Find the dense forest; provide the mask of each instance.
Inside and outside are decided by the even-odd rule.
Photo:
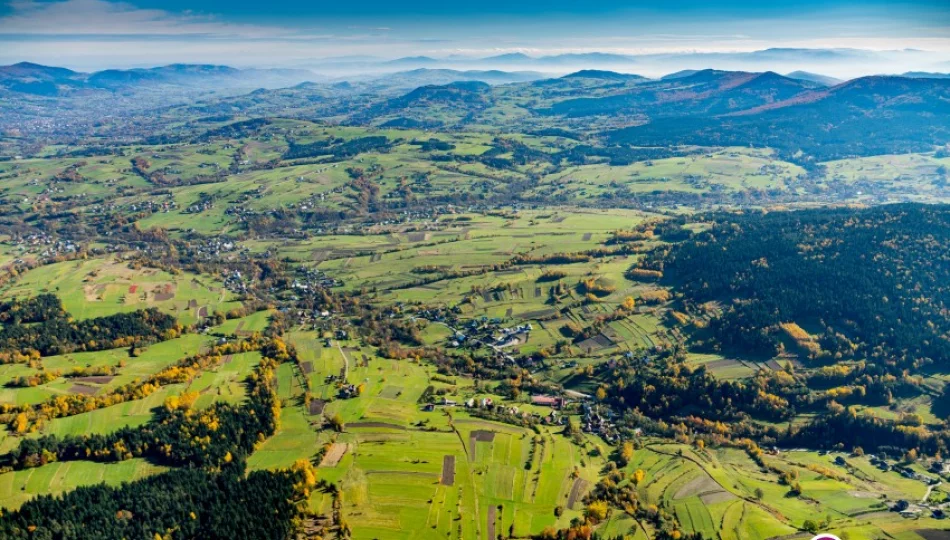
[[[43,357],[77,351],[94,351],[129,346],[135,343],[143,343],[174,337],[182,330],[174,317],[153,308],[82,320],[73,320],[67,316],[58,301],[54,302],[46,296],[34,300],[9,304],[10,308],[4,311],[12,324],[7,324],[0,328],[0,351],[22,351],[37,350]],[[30,326],[21,323],[37,322]]]
[[[266,355],[246,382],[248,398],[241,406],[220,401],[203,410],[193,407],[198,394],[188,393],[168,398],[162,407],[157,408],[151,421],[141,426],[123,428],[108,434],[59,437],[53,435],[23,439],[14,451],[3,456],[4,465],[19,469],[38,466],[55,461],[89,460],[109,462],[145,457],[159,463],[217,470],[241,465],[258,444],[276,432],[280,417],[280,402],[274,390],[274,374],[278,361],[291,359],[291,352],[280,340],[262,350]]]
[[[43,322],[59,318],[65,317],[66,313],[59,298],[52,294],[47,293],[24,299],[15,299],[0,303],[0,323],[12,325],[26,324]]]
[[[658,272],[663,281],[682,293],[687,304],[695,306],[713,301],[721,302],[723,312],[709,324],[713,346],[771,356],[777,354],[788,340],[801,344],[816,361],[865,359],[900,368],[933,364],[946,368],[950,359],[950,320],[947,309],[950,299],[950,207],[908,204],[863,209],[845,208],[781,212],[707,215],[713,227],[684,241],[653,252],[637,269]]]
[[[82,487],[61,496],[41,496],[0,517],[0,536],[8,538],[53,539],[203,538],[209,539],[258,538],[284,539],[290,536],[294,517],[298,515],[296,501],[300,499],[297,485],[307,481],[308,468],[303,465],[290,470],[252,472],[245,477],[241,472],[213,473],[197,470],[181,469],[140,481],[113,487],[102,485]]]

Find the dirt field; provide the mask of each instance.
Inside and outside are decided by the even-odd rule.
[[[608,337],[603,334],[600,334],[577,344],[583,351],[592,350],[596,350],[613,346],[614,342]]]
[[[76,383],[108,384],[115,376],[88,376],[86,377],[76,377],[71,379]]]
[[[454,485],[455,471],[455,456],[451,455],[445,455],[443,459],[442,473],[441,480],[441,485],[450,486]]]
[[[319,399],[311,399],[309,406],[309,415],[318,415],[322,414],[324,409],[326,405],[326,401]]]
[[[174,288],[172,284],[166,284],[161,291],[154,294],[154,301],[165,301],[173,299],[175,297],[175,293]]]
[[[475,462],[476,456],[476,442],[493,442],[496,433],[494,431],[480,430],[471,431],[469,447],[470,445],[470,460]]]
[[[496,538],[495,534],[496,514],[497,507],[493,505],[488,507],[487,524],[488,538],[492,539]]]
[[[324,456],[319,466],[322,467],[335,467],[343,457],[348,449],[348,445],[344,443],[333,443]]]
[[[720,490],[722,489],[714,480],[707,475],[703,474],[693,479],[681,487],[674,495],[674,499],[680,499],[708,492]]]
[[[346,428],[381,428],[401,430],[406,430],[407,428],[399,425],[382,422],[355,422],[346,424]]]
[[[571,489],[567,505],[568,508],[573,510],[577,501],[582,498],[588,486],[588,482],[578,477],[574,482]]]
[[[728,501],[734,499],[735,495],[725,490],[713,479],[707,475],[702,475],[690,481],[679,489],[674,496],[674,499],[681,499],[698,495],[703,503],[707,505]]]
[[[492,431],[482,430],[476,430],[471,432],[471,439],[481,442],[493,442],[496,432]]]
[[[82,384],[75,384],[70,388],[70,392],[75,394],[90,395],[95,395],[98,390],[98,388]]]

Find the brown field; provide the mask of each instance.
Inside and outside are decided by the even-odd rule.
[[[76,383],[108,384],[115,376],[88,376],[86,377],[76,377],[71,379]]]
[[[567,507],[573,510],[577,501],[582,498],[588,486],[588,482],[580,478],[576,478],[572,486],[569,496]]]
[[[321,399],[314,399],[310,401],[309,408],[309,415],[318,415],[322,414],[324,409],[326,405],[325,401]]]
[[[496,506],[493,505],[488,507],[487,526],[488,538],[496,538],[495,535],[496,510]]]
[[[365,428],[379,428],[401,430],[405,431],[407,428],[403,426],[398,425],[384,422],[354,422],[346,424],[346,428],[349,429],[354,428],[358,429]]]
[[[455,472],[455,455],[444,455],[443,462],[441,484],[447,486],[451,486],[454,484]]]
[[[98,388],[82,384],[75,384],[70,388],[70,392],[75,394],[90,395],[94,395],[98,392]]]
[[[319,467],[335,467],[343,457],[348,449],[348,445],[344,443],[333,443],[330,448],[326,453],[320,463]]]

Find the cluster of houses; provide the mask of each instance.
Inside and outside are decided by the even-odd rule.
[[[245,294],[248,289],[248,285],[244,280],[240,271],[236,270],[231,271],[226,273],[224,277],[224,287],[230,291],[239,294]]]
[[[946,519],[946,512],[943,506],[937,506],[920,503],[914,503],[904,500],[899,500],[891,506],[891,510],[897,512],[904,518],[917,518],[929,512],[932,517],[936,519]]]
[[[343,281],[332,277],[320,270],[312,268],[300,268],[297,272],[292,285],[293,289],[313,292],[318,290],[330,288],[343,285]]]
[[[552,406],[552,410],[546,415],[520,410],[519,407],[513,405],[495,404],[491,397],[479,398],[471,398],[463,402],[461,406],[470,409],[487,409],[499,413],[523,418],[550,425],[561,425],[567,423],[567,416],[561,414],[560,409],[564,403],[564,399],[559,397],[543,396],[532,396],[532,404]],[[454,407],[460,405],[454,400],[444,397],[437,403],[428,403],[423,406],[423,411],[429,412],[433,411],[438,407]]]
[[[516,327],[506,328],[501,328],[498,335],[494,335],[494,345],[500,348],[504,348],[523,343],[521,340],[522,336],[527,340],[531,330],[533,329],[531,323],[527,323]]]
[[[14,244],[18,246],[28,246],[32,247],[36,246],[51,245],[56,241],[53,236],[42,232],[40,233],[33,233],[16,238]]]
[[[353,384],[346,383],[341,386],[338,391],[338,397],[342,399],[347,399],[351,398],[358,397],[360,393],[357,385]]]
[[[503,327],[501,318],[490,318],[484,317],[471,320],[460,330],[455,330],[448,340],[448,346],[455,348],[464,347],[471,343],[475,346],[486,346],[492,350],[494,359],[499,362],[515,364],[517,360],[510,354],[506,353],[502,349],[522,343],[527,340],[533,325],[529,323],[512,327]]]
[[[216,257],[226,253],[230,253],[241,248],[234,241],[226,237],[216,237],[206,239],[201,243],[194,247],[196,254]],[[247,252],[247,248],[244,248],[243,252]]]
[[[181,213],[188,214],[194,214],[203,212],[214,208],[214,200],[211,198],[203,198],[197,202],[186,207]]]
[[[870,464],[884,472],[893,471],[908,479],[920,481],[929,485],[934,485],[940,482],[939,478],[920,473],[909,466],[900,464],[896,462],[890,463],[884,454],[880,456],[871,454],[868,457]],[[947,473],[947,466],[944,462],[935,460],[930,467],[931,472],[939,475]],[[840,456],[836,458],[835,463],[839,465],[847,464]]]
[[[616,416],[611,409],[585,401],[581,405],[583,419],[581,424],[581,428],[584,432],[596,434],[600,436],[610,444],[618,440],[618,434],[614,420]]]
[[[68,240],[59,240],[39,254],[42,257],[54,256],[60,254],[74,253],[79,250],[79,246]]]
[[[178,208],[177,204],[173,198],[170,197],[163,202],[147,201],[141,201],[129,204],[128,209],[132,212],[166,213]],[[111,205],[111,209],[115,209],[115,205]]]
[[[885,454],[877,455],[868,455],[869,463],[884,472],[895,472],[908,479],[920,481],[930,486],[935,486],[941,483],[941,478],[920,473],[909,466],[895,462],[889,462]],[[928,513],[935,519],[946,519],[945,509],[949,503],[933,504],[924,500],[918,503],[910,502],[906,500],[899,500],[890,506],[891,510],[906,518],[917,518]],[[935,460],[930,464],[929,471],[937,475],[947,474],[950,469],[950,464],[940,460]],[[843,457],[839,456],[835,458],[835,463],[842,466],[847,464]]]
[[[37,233],[23,236],[16,239],[13,244],[26,251],[34,251],[38,248],[43,250],[38,254],[42,257],[51,257],[61,254],[76,253],[81,247],[69,240],[63,240],[57,239],[50,235],[45,233]],[[18,259],[15,263],[21,265],[23,261]]]

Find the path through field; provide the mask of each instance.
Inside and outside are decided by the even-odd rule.
[[[349,364],[349,360],[339,341],[336,341],[336,344],[344,360],[345,365],[344,372],[344,381],[348,380]]]
[[[921,500],[921,503],[926,503],[930,496],[934,488],[935,488],[941,485],[941,482],[937,482],[936,484],[928,485],[927,490]]]

